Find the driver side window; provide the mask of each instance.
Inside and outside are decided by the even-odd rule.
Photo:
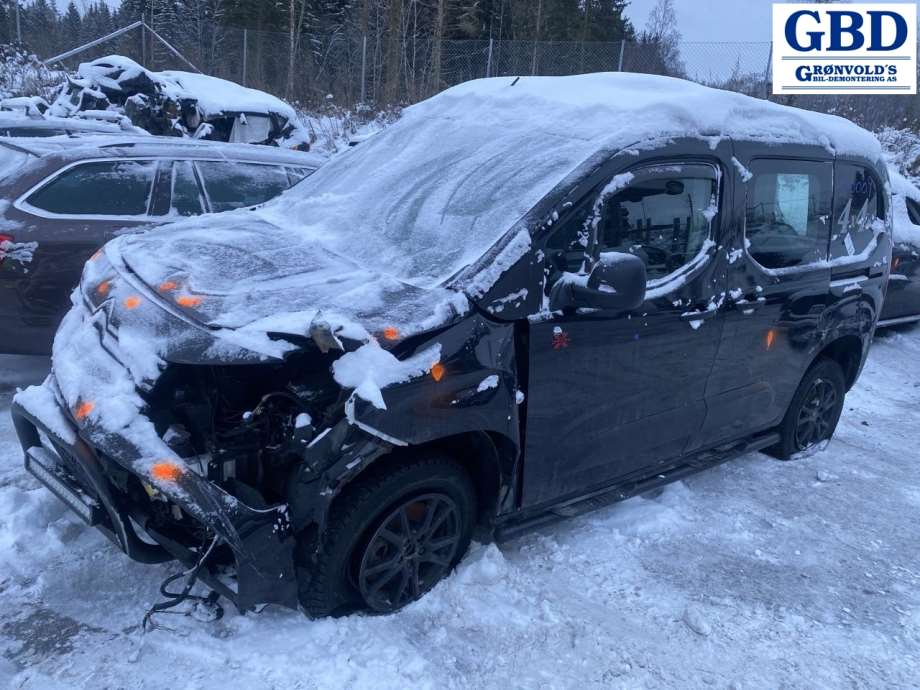
[[[633,253],[644,261],[649,282],[663,278],[679,270],[699,254],[711,233],[711,224],[718,212],[718,178],[716,169],[707,164],[657,166],[637,171],[631,181],[623,188],[602,195],[595,207],[594,223],[596,227],[599,252]]]
[[[715,166],[699,163],[675,163],[641,167],[616,175],[597,187],[577,205],[570,216],[548,240],[546,250],[550,285],[564,272],[579,273],[590,269],[590,259],[607,252],[631,253],[644,261],[649,282],[663,278],[679,270],[698,255],[711,235],[711,225],[719,209],[719,172]]]

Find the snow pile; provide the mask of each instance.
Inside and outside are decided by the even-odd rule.
[[[0,47],[0,99],[23,97],[52,98],[57,86],[65,77],[65,72],[49,69],[36,56],[11,43],[2,43]]]
[[[479,384],[477,388],[477,392],[485,392],[489,390],[498,388],[499,384],[499,375],[490,375],[482,380]]]
[[[24,264],[31,262],[38,247],[38,242],[15,242],[4,240],[0,242],[0,261],[15,261]]]
[[[334,362],[332,366],[334,379],[343,387],[354,389],[354,394],[366,400],[379,409],[386,409],[381,389],[393,384],[405,382],[429,372],[440,361],[441,351],[440,343],[432,346],[404,360],[400,360],[384,349],[374,340],[353,351],[346,353]]]

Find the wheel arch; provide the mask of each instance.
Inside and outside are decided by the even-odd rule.
[[[494,519],[514,496],[515,465],[518,453],[516,443],[502,434],[482,431],[470,431],[439,438],[419,444],[394,448],[362,466],[359,472],[350,475],[344,483],[340,484],[326,507],[327,516],[336,501],[341,499],[355,483],[372,472],[385,472],[388,466],[395,466],[427,452],[445,455],[457,461],[469,474],[475,486],[478,503],[477,528],[485,537],[490,531]]]
[[[817,354],[813,360],[812,365],[822,357],[830,359],[838,363],[843,370],[846,383],[846,390],[849,391],[855,383],[861,368],[863,360],[864,348],[863,339],[859,336],[852,333],[838,337],[827,344]]]

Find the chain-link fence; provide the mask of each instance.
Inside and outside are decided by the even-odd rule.
[[[176,36],[165,27],[152,27],[200,71],[239,82],[297,101],[312,103],[332,97],[344,105],[412,103],[465,80],[489,76],[564,75],[606,71],[628,71],[681,76],[709,84],[723,84],[733,80],[760,81],[761,91],[768,69],[770,43],[682,43],[677,54],[667,60],[658,44],[626,41],[604,43],[507,40],[434,40],[429,37],[412,37],[396,40],[384,35],[301,36],[293,41],[288,33],[256,31],[205,24]],[[189,65],[174,55],[147,30],[141,28],[127,35],[102,43],[64,61],[65,66],[74,68],[78,63],[115,52],[132,58],[152,69],[190,69]]]
[[[264,90],[313,111],[327,103],[346,109],[382,110],[389,106],[411,104],[466,80],[489,76],[566,75],[604,71],[618,71],[669,75],[802,107],[842,114],[874,129],[882,125],[901,126],[915,124],[920,113],[917,97],[770,96],[770,42],[684,42],[671,47],[650,41],[588,42],[557,42],[514,40],[435,40],[428,36],[397,37],[386,33],[359,35],[340,33],[292,36],[287,33],[256,31],[204,22],[189,27],[156,26],[152,28],[185,58],[178,57],[145,26],[114,39],[105,41],[63,61],[61,66],[73,69],[79,62],[114,53],[129,56],[150,69],[194,69]]]

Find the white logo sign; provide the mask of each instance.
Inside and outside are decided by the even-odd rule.
[[[773,4],[773,94],[917,94],[917,4],[873,3],[847,3],[843,4]]]

